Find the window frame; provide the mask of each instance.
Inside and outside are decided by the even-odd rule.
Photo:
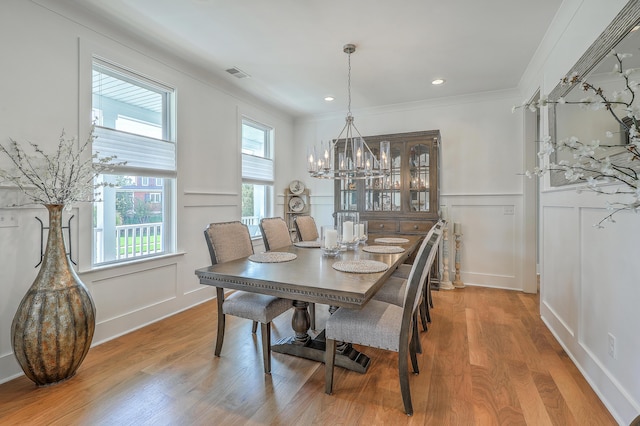
[[[242,219],[242,208],[243,200],[242,193],[243,185],[247,184],[264,186],[265,190],[265,194],[264,217],[270,217],[274,215],[275,193],[275,158],[274,139],[275,130],[273,126],[241,114],[239,122],[240,134],[239,148],[241,160],[240,165],[240,201],[239,205],[240,215]],[[265,156],[259,156],[247,153],[243,153],[244,147],[244,126],[246,125],[262,131],[265,136]],[[248,157],[253,157],[254,160],[263,158],[269,160],[271,167],[271,173],[269,178],[265,178],[246,176],[243,164]],[[252,239],[257,240],[262,238],[259,228],[254,236],[252,234]]]
[[[123,166],[116,167],[112,173],[104,176],[133,176],[140,177],[141,186],[147,188],[150,182],[149,177],[154,178],[156,182],[160,180],[163,184],[155,190],[162,192],[161,199],[163,245],[161,251],[147,254],[108,260],[98,258],[97,251],[103,251],[104,247],[99,247],[93,223],[93,213],[90,225],[90,251],[91,255],[89,261],[81,263],[81,269],[93,269],[139,261],[154,259],[176,253],[176,244],[177,224],[175,218],[177,206],[176,188],[177,172],[177,146],[175,126],[176,96],[176,89],[158,79],[146,77],[142,73],[103,57],[92,52],[88,57],[89,67],[89,110],[93,112],[93,77],[94,65],[98,65],[100,69],[106,68],[115,71],[117,78],[125,80],[138,86],[160,93],[162,97],[161,125],[162,131],[162,141],[167,141],[173,143],[173,168],[168,171]],[[126,131],[112,130],[126,135]],[[149,188],[143,190],[149,193]],[[90,205],[95,206],[95,202]]]

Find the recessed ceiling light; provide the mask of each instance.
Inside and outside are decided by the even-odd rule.
[[[432,81],[432,84],[435,85],[441,85],[445,83],[445,80],[443,79],[436,79]]]
[[[328,102],[334,101],[335,98],[332,96],[327,96],[323,99]]]

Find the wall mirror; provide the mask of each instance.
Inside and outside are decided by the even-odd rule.
[[[624,60],[623,69],[640,68],[640,31],[637,27],[640,23],[640,0],[630,0],[627,4],[568,72],[567,76],[575,74],[609,93],[623,89],[623,82],[620,77],[612,74],[616,60],[610,54],[612,49],[619,53],[631,53],[634,57]],[[628,141],[627,135],[609,112],[605,110],[594,111],[575,105],[549,104],[549,133],[553,141],[559,141],[575,135],[582,141],[600,140],[604,145],[618,145],[607,149],[605,155],[620,155],[625,152],[624,146]],[[550,100],[564,97],[567,101],[583,99],[586,95],[579,85],[564,85],[558,84],[549,95]],[[559,172],[550,174],[551,186],[559,186],[569,184],[563,173]],[[556,163],[564,159],[573,162],[571,153],[563,151],[553,153],[551,161]],[[614,132],[614,138],[606,138],[606,131]],[[626,114],[617,114],[623,118]]]

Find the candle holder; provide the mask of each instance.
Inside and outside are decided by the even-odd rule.
[[[367,243],[368,237],[368,221],[364,220],[365,221],[360,221],[358,224],[358,233],[359,243],[363,245]]]
[[[321,231],[322,234],[321,239],[321,249],[324,256],[329,257],[337,257],[340,252],[340,245],[338,239],[338,233],[334,226],[322,226]]]
[[[350,250],[354,250],[358,245],[360,241],[358,234],[359,234],[359,212],[337,212],[337,225],[338,239],[343,249]]]
[[[465,286],[460,277],[460,256],[461,252],[460,248],[462,236],[460,224],[454,224],[455,240],[456,247],[455,258],[455,275],[453,285],[456,288],[464,288]]]
[[[446,220],[443,229],[443,272],[439,287],[440,289],[449,290],[455,289],[455,288],[450,280],[449,271],[449,250],[448,227],[449,224]]]

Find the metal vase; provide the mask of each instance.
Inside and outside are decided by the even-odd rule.
[[[95,328],[95,305],[87,289],[70,265],[66,252],[62,230],[62,215],[63,205],[46,205],[49,212],[49,230],[46,249],[38,275],[21,302],[14,317],[11,330],[13,352],[25,375],[39,386],[49,385],[63,381],[73,376],[84,359],[90,347]]]

